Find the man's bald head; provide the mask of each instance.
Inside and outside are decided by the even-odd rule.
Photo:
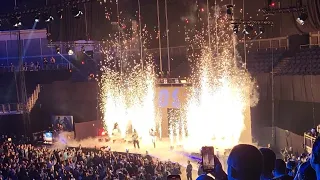
[[[228,160],[228,179],[237,179],[241,180],[250,179],[255,180],[255,179],[259,180],[262,172],[263,166],[263,157],[260,151],[255,147],[251,145],[245,144],[241,144],[236,146],[231,150]]]

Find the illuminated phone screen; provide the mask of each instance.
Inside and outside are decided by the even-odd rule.
[[[205,146],[204,148],[203,146],[201,151],[202,157],[202,162],[203,170],[206,171],[212,171],[214,168],[215,163],[214,162],[214,148],[211,146]]]

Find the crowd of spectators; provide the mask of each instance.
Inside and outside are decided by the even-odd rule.
[[[54,57],[52,57],[48,60],[47,58],[43,58],[43,62],[35,61],[37,62],[23,62],[25,63],[18,65],[14,65],[12,62],[8,67],[8,65],[6,66],[2,64],[0,66],[0,72],[7,72],[22,71],[34,71],[51,70],[66,69],[70,69],[71,67],[72,66],[68,63],[56,63],[56,61]]]
[[[148,155],[144,155],[125,153],[114,152],[109,148],[103,148],[94,150],[90,149],[84,149],[80,147],[76,148],[69,148],[61,150],[53,149],[43,146],[36,147],[29,144],[16,144],[10,141],[5,141],[0,146],[0,180],[10,179],[14,180],[19,179],[69,179],[84,179],[117,179],[121,180],[130,179],[140,179],[144,180],[153,179],[159,180],[166,179],[167,175],[181,175],[180,165],[177,163],[160,161]]]
[[[110,147],[106,147],[98,149],[87,149],[79,147],[75,148],[54,149],[49,146],[33,146],[22,141],[14,141],[3,136],[0,146],[0,180],[5,180],[10,179],[14,180],[19,179],[78,179],[82,180],[87,179],[111,179],[128,180],[132,179],[151,180],[160,180],[167,179],[167,175],[178,175],[182,174],[180,164],[168,161],[166,162],[161,161],[151,156],[146,152],[146,155],[116,152],[112,151]],[[311,155],[303,154],[299,157],[292,155],[286,161],[282,159],[277,159],[274,151],[269,148],[261,148],[259,149],[254,146],[246,144],[241,144],[234,147],[231,151],[227,161],[228,167],[226,173],[223,169],[219,159],[215,156],[215,170],[207,174],[203,174],[203,171],[198,171],[199,175],[198,179],[239,180],[268,180],[272,179],[279,180],[312,180],[320,179],[319,175],[320,169],[320,138],[317,138],[313,146]],[[192,167],[189,161],[188,166],[186,170],[188,179],[192,179]]]

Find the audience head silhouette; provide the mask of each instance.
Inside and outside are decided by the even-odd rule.
[[[317,179],[320,179],[320,138],[318,137],[315,141],[313,145],[310,161],[310,163],[312,167],[315,171],[317,175]]]
[[[210,175],[202,174],[204,175],[200,175],[199,178],[198,176],[196,180],[213,180],[215,179],[209,176]]]
[[[263,157],[263,170],[261,175],[261,179],[269,179],[273,178],[273,173],[272,173],[275,168],[276,155],[275,154],[271,149],[267,148],[260,148],[260,152],[262,153]]]
[[[275,180],[292,180],[293,178],[293,177],[286,174],[286,164],[284,160],[280,159],[276,159],[275,162],[275,167],[273,171],[273,175]]]
[[[310,161],[308,161],[300,165],[296,175],[295,180],[308,180],[315,179],[313,180],[317,179],[316,173],[314,169],[311,166]]]
[[[227,163],[228,165],[228,180],[259,180],[262,172],[263,158],[261,152],[255,147],[251,145],[245,144],[240,144],[236,146],[231,150]]]

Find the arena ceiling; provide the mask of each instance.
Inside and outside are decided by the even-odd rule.
[[[293,34],[298,34],[312,32],[320,30],[320,3],[315,0],[301,0],[302,4],[306,6],[308,11],[309,17],[303,26],[297,24],[296,19],[299,14],[297,13],[290,13],[278,14],[268,17],[268,20],[274,21],[274,26],[266,28],[265,34],[258,38],[267,38],[283,36],[287,36]],[[196,1],[200,7],[206,4],[207,0],[191,0],[187,1],[183,0],[168,0],[168,6],[169,28],[171,33],[179,35],[180,30],[178,29],[185,24],[185,17],[190,17],[194,9]],[[222,7],[233,2],[235,6],[234,10],[235,18],[241,19],[262,20],[266,18],[261,10],[267,6],[269,0],[218,0],[217,3]],[[150,29],[154,29],[157,25],[157,21],[156,0],[140,0],[142,9],[142,21],[150,27]],[[16,6],[19,11],[26,10],[32,8],[38,8],[45,7],[46,3],[51,4],[58,4],[67,0],[16,0]],[[131,18],[134,18],[138,8],[137,4],[138,0],[119,0],[119,7],[120,11],[127,12],[126,15]],[[14,13],[15,1],[6,1],[1,3],[0,10],[1,14]],[[288,7],[297,6],[300,0],[275,0],[277,6],[281,4],[281,8]],[[160,0],[160,21],[165,25],[164,0]],[[8,30],[8,27],[2,25],[1,30]],[[215,2],[214,0],[209,0],[209,3],[213,6]],[[38,28],[46,27],[46,25],[42,23]],[[161,29],[165,30],[164,27],[163,25]],[[114,7],[111,11],[115,11]],[[31,16],[28,18],[32,18],[35,16]]]

